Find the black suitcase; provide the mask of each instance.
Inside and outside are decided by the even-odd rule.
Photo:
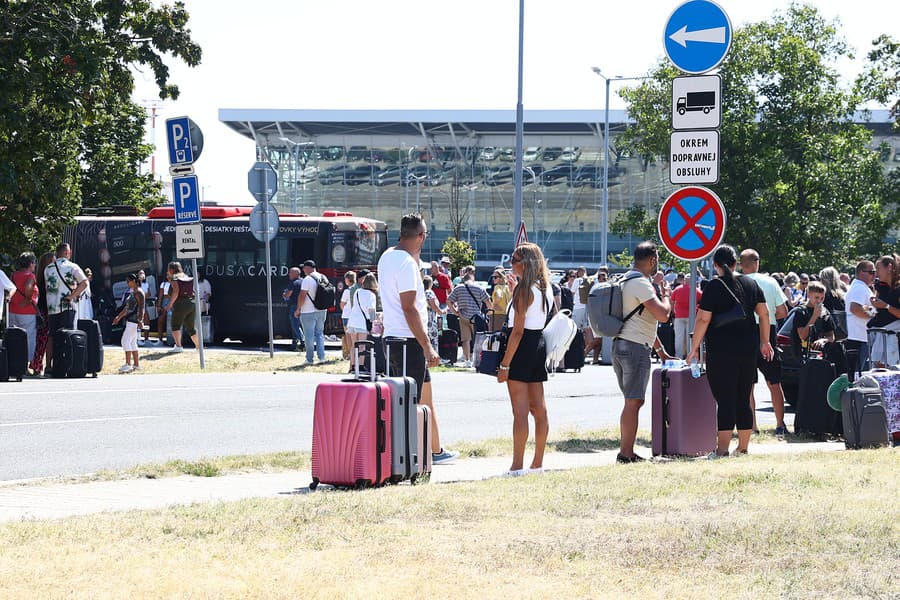
[[[8,382],[9,378],[9,374],[7,362],[7,356],[6,349],[0,346],[0,382]]]
[[[570,370],[580,372],[583,367],[585,362],[584,357],[584,338],[582,330],[578,330],[576,333],[572,342],[565,354],[562,363],[557,369],[558,372],[564,372]]]
[[[448,361],[452,364],[456,362],[458,356],[459,344],[459,334],[454,329],[445,329],[440,334],[438,342],[439,346],[439,355],[442,360]]]
[[[87,349],[87,335],[84,331],[63,329],[53,333],[53,363],[51,373],[52,377],[59,378],[76,378],[85,377],[86,373],[85,369]]]
[[[846,448],[855,449],[884,446],[890,445],[890,435],[888,431],[888,423],[882,393],[879,386],[868,386],[852,387],[844,391],[841,395],[841,414]]]
[[[27,332],[21,328],[10,326],[5,331],[3,337],[3,345],[6,350],[7,361],[8,377],[14,378],[20,382],[27,373],[27,369],[30,358],[28,354]]]
[[[841,416],[830,407],[827,401],[827,390],[836,377],[834,364],[826,360],[817,358],[813,358],[806,361],[801,367],[799,375],[799,386],[794,425],[796,432],[824,436],[829,434],[838,435],[842,434]]]
[[[96,377],[102,370],[104,362],[104,353],[101,329],[97,320],[77,320],[77,330],[84,331],[87,337],[87,343],[85,361],[85,371]]]

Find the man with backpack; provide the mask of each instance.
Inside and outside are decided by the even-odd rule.
[[[294,312],[295,318],[299,316],[306,343],[306,364],[313,365],[313,349],[315,345],[320,363],[325,360],[325,351],[324,326],[329,305],[334,305],[335,292],[334,287],[327,278],[316,271],[316,263],[311,260],[306,260],[303,264],[304,277],[301,284],[301,289],[297,299],[297,306]]]
[[[627,464],[645,460],[634,452],[635,439],[637,434],[639,411],[643,404],[651,372],[650,350],[655,350],[662,360],[674,358],[667,354],[657,336],[658,321],[667,321],[671,310],[669,285],[658,271],[659,261],[656,245],[652,242],[646,241],[639,244],[634,250],[634,266],[623,278],[620,284],[623,320],[621,330],[614,336],[613,349],[613,366],[625,403],[620,419],[621,442],[617,462]]]

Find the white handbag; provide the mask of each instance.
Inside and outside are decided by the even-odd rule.
[[[546,351],[546,366],[548,371],[552,372],[557,364],[562,361],[577,333],[578,328],[570,316],[571,312],[567,309],[561,309],[549,321],[544,328],[543,335]]]

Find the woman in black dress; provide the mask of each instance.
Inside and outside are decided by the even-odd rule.
[[[738,446],[734,454],[746,454],[753,426],[753,414],[749,400],[757,369],[757,357],[760,353],[765,360],[771,360],[774,352],[769,339],[770,327],[768,310],[763,292],[752,278],[735,275],[736,253],[732,246],[722,245],[714,252],[713,261],[718,278],[710,282],[703,293],[697,316],[691,351],[688,357],[689,363],[698,359],[700,345],[705,336],[707,352],[706,359],[708,381],[718,408],[717,414],[718,430],[716,456],[728,456],[733,429],[738,429]],[[759,316],[759,326],[754,320],[753,313]]]

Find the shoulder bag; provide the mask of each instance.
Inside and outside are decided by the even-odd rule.
[[[747,319],[747,315],[741,302],[730,288],[724,281],[720,279],[722,285],[735,301],[735,305],[727,311],[723,313],[714,313],[712,319],[712,327],[719,328],[727,326],[741,321]]]
[[[373,321],[369,319],[367,314],[362,308],[358,300],[358,295],[360,290],[357,290],[354,295],[355,301],[355,305],[359,310],[363,316],[365,320],[367,331],[371,333],[373,328]]]
[[[463,283],[467,291],[477,306],[479,306],[478,311],[469,319],[473,325],[475,332],[479,333],[488,331],[489,327],[488,320],[484,313],[482,313],[478,302],[471,290],[468,284]]]
[[[75,292],[66,282],[60,270],[56,261],[53,262],[54,267],[58,274],[61,282],[69,291],[70,295]],[[74,305],[78,302],[80,298],[75,298],[70,301],[70,305]]]

